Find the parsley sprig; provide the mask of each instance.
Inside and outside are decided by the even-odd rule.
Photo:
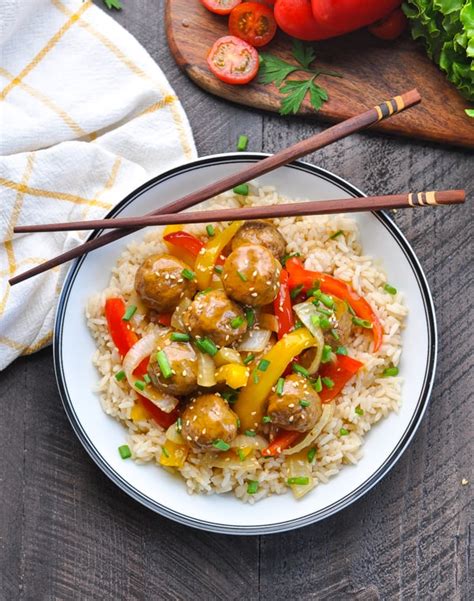
[[[284,115],[297,113],[307,95],[314,110],[318,111],[328,99],[328,95],[325,89],[315,83],[315,79],[321,75],[325,75],[333,77],[343,77],[338,73],[320,69],[310,68],[316,57],[314,49],[296,39],[293,43],[292,54],[298,64],[293,64],[268,53],[260,53],[259,82],[265,84],[274,84],[284,96],[281,103],[280,114]],[[307,73],[310,77],[306,79],[287,79],[292,73],[301,72]]]
[[[120,0],[103,0],[107,7],[107,8],[111,10],[112,9],[120,10],[122,9],[122,5]]]

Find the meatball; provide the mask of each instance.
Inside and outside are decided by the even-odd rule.
[[[182,274],[183,270],[189,269],[188,265],[174,256],[166,254],[156,254],[148,257],[139,268],[135,277],[135,288],[145,305],[161,313],[170,313],[175,309],[183,297],[192,298],[196,292],[197,286],[196,281],[184,278]]]
[[[277,228],[273,225],[264,221],[255,220],[246,222],[233,238],[232,243],[232,251],[241,246],[254,245],[260,245],[270,250],[277,260],[284,256],[286,249],[286,241]]]
[[[223,290],[216,290],[203,294],[198,294],[183,315],[183,323],[187,331],[195,338],[209,337],[217,346],[228,346],[237,340],[246,332],[247,324],[244,314],[240,306],[228,298]]]
[[[267,413],[271,418],[272,424],[288,430],[296,431],[304,433],[312,429],[322,415],[321,401],[318,394],[314,390],[306,379],[299,374],[293,374],[286,377],[284,383],[282,397],[274,392],[269,398]]]
[[[249,245],[236,248],[227,258],[224,265],[222,279],[225,291],[233,299],[244,304],[254,306],[261,306],[271,303],[278,294],[281,266],[268,249],[260,245]]]
[[[155,352],[152,353],[148,368],[148,373],[154,386],[161,391],[173,395],[187,395],[193,393],[197,388],[198,363],[196,354],[192,346],[189,342],[179,342],[171,340],[171,332],[159,337],[157,341]],[[164,351],[173,373],[170,377],[166,378],[163,375],[159,366],[157,355],[159,351]]]
[[[196,398],[187,406],[182,415],[182,435],[192,450],[196,451],[215,450],[219,450],[219,446],[214,446],[215,441],[222,441],[228,445],[236,436],[238,428],[238,417],[229,407],[225,400],[220,396],[216,394],[206,394]]]

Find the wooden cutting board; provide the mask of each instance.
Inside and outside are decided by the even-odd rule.
[[[379,41],[364,30],[342,37],[314,44],[317,55],[315,64],[320,68],[336,71],[343,75],[342,79],[321,76],[317,81],[328,90],[330,99],[318,113],[313,112],[307,102],[299,112],[306,117],[330,121],[340,121],[361,112],[371,106],[414,87],[418,88],[423,98],[422,104],[375,126],[377,130],[419,139],[474,148],[474,119],[468,118],[464,111],[469,105],[432,62],[425,55],[423,49],[407,37],[395,42]],[[278,112],[281,98],[279,91],[272,85],[262,85],[255,82],[244,86],[232,86],[219,81],[209,71],[206,62],[207,52],[217,38],[228,34],[227,19],[210,13],[196,0],[166,0],[166,28],[169,45],[178,64],[198,86],[211,93],[231,101],[257,108]],[[290,38],[280,33],[265,50],[293,62]]]

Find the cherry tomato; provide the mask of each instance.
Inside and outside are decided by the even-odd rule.
[[[397,9],[384,19],[380,20],[369,27],[369,31],[375,36],[384,40],[393,40],[400,36],[405,30],[407,28],[408,22],[406,17],[401,9]]]
[[[278,25],[284,32],[291,36],[305,41],[320,40],[331,37],[335,34],[328,29],[319,25],[313,17],[310,0],[278,0],[275,6],[274,11],[275,18]]]
[[[245,84],[252,80],[257,74],[259,66],[259,59],[258,54],[255,48],[246,42],[235,36],[224,36],[216,41],[210,51],[207,61],[210,69],[217,78],[227,83],[234,84]]]
[[[258,47],[268,44],[273,38],[276,32],[277,28],[276,22],[273,14],[273,10],[267,6],[256,2],[245,2],[232,10],[229,19],[229,29],[231,34],[240,38],[252,45]]]
[[[210,12],[220,15],[228,15],[236,6],[242,2],[242,0],[199,0]]]

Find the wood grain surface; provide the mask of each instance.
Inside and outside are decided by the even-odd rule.
[[[67,421],[56,389],[51,349],[18,360],[0,375],[0,601],[59,601],[242,600],[283,601],[468,600],[473,598],[471,557],[473,388],[472,361],[473,286],[472,201],[474,190],[474,161],[471,153],[428,144],[366,134],[353,136],[310,157],[311,161],[349,180],[370,194],[418,189],[466,187],[471,201],[460,207],[396,213],[395,218],[419,256],[434,294],[440,338],[437,379],[430,405],[413,442],[390,474],[362,499],[334,517],[304,529],[280,535],[242,538],[208,534],[178,525],[139,506],[111,483],[87,456]],[[250,150],[273,152],[320,129],[319,124],[297,119],[283,120],[275,115],[242,108],[203,93],[178,70],[165,42],[162,0],[124,0],[124,11],[112,15],[139,39],[166,73],[188,112],[200,155],[233,150],[239,133],[250,135]],[[404,349],[408,356],[417,349]]]
[[[341,37],[315,43],[316,64],[319,69],[338,72],[343,78],[321,76],[317,81],[329,92],[329,100],[317,114],[306,100],[299,113],[305,117],[319,120],[340,121],[356,114],[373,105],[414,87],[419,89],[424,103],[413,109],[373,127],[378,130],[420,139],[474,148],[474,123],[463,111],[470,105],[447,80],[444,75],[427,57],[423,49],[406,35],[395,42],[387,42],[377,39],[365,30]],[[279,111],[282,95],[274,85],[260,85],[256,79],[244,87],[225,84],[212,75],[206,61],[209,50],[218,38],[228,34],[227,18],[212,14],[196,0],[166,0],[166,31],[172,53],[179,65],[196,84],[213,94],[240,104],[275,112]],[[291,39],[280,31],[275,38],[264,50],[291,62],[295,62],[291,55]],[[290,79],[299,78],[295,73]]]

